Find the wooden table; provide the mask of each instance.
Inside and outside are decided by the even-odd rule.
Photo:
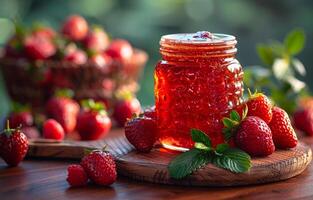
[[[215,188],[201,187],[186,187],[162,185],[152,184],[144,182],[137,182],[120,176],[116,182],[110,187],[102,187],[94,185],[90,185],[82,188],[69,188],[66,180],[66,170],[68,165],[78,161],[58,160],[50,160],[28,159],[21,163],[19,167],[13,168],[7,168],[2,159],[0,162],[0,200],[10,199],[8,200],[18,199],[103,199],[107,200],[112,199],[150,199],[179,199],[183,200],[218,199],[266,199],[270,200],[275,199],[313,199],[313,163],[300,175],[294,178],[284,181],[270,184],[241,187]],[[313,138],[306,137],[301,140],[313,147]]]

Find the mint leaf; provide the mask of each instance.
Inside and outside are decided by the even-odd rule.
[[[216,146],[216,150],[215,148],[216,153],[221,154],[223,153],[230,148],[228,144],[224,143],[223,144],[219,144]]]
[[[200,130],[196,129],[191,129],[191,136],[193,141],[197,143],[202,143],[206,146],[209,147],[213,146],[211,145],[211,141],[210,139],[205,133]]]
[[[287,35],[284,41],[285,48],[287,49],[288,53],[292,54],[290,55],[295,55],[301,52],[301,51],[304,47],[305,41],[305,34],[303,30],[301,29],[295,29]]]
[[[243,151],[239,149],[235,148],[229,148],[225,150],[224,150],[221,155],[217,154],[213,157],[212,162],[215,166],[226,169],[232,172],[237,173],[242,173],[248,171],[251,167],[251,159],[249,155]]]
[[[203,151],[194,148],[186,152],[181,154],[171,161],[168,167],[170,177],[177,179],[181,179],[189,175],[193,172],[197,170],[199,168],[205,165],[210,162],[211,158],[208,154],[209,153],[204,153]]]
[[[258,46],[257,44],[257,52],[259,56],[263,63],[267,64],[265,65],[271,66],[273,64],[274,58],[273,52],[271,48],[263,44],[259,44]]]

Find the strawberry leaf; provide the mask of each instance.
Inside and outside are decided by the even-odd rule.
[[[220,144],[216,146],[216,151],[215,149],[216,153],[221,154],[223,153],[230,148],[228,144],[224,143],[222,144]]]
[[[203,132],[201,130],[195,129],[191,129],[191,136],[193,141],[197,143],[201,143],[205,145],[206,147],[210,147],[212,146],[210,138]]]
[[[301,52],[304,47],[305,41],[305,34],[303,30],[301,29],[295,29],[287,35],[284,41],[284,45],[288,52],[289,53],[292,55],[295,55]]]
[[[221,154],[217,154],[213,157],[212,162],[215,166],[226,169],[232,172],[237,173],[242,173],[248,171],[251,167],[251,159],[249,155],[243,151],[239,149],[235,148],[227,148],[229,149],[224,149]]]
[[[181,179],[189,175],[196,170],[210,162],[211,158],[212,157],[207,156],[207,154],[202,151],[198,149],[195,148],[181,154],[171,161],[168,167],[170,177],[177,179]]]

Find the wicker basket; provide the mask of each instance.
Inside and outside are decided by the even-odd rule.
[[[77,65],[69,62],[63,61],[48,60],[41,63],[41,67],[36,67],[36,65],[32,65],[25,60],[21,59],[3,58],[0,61],[0,65],[4,78],[8,92],[12,100],[30,104],[35,107],[42,107],[47,100],[53,93],[54,89],[65,88],[71,88],[75,93],[75,98],[78,100],[87,98],[91,98],[108,102],[112,102],[114,93],[118,90],[124,89],[134,93],[138,90],[138,85],[137,83],[146,62],[148,58],[147,54],[143,51],[136,49],[132,59],[127,63],[122,64],[115,62],[107,66],[99,67],[91,63],[87,63],[83,65]]]

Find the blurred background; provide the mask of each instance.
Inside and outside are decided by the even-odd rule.
[[[256,52],[256,44],[275,40],[283,40],[284,36],[292,29],[298,27],[303,29],[306,34],[305,48],[297,58],[302,61],[307,70],[307,75],[302,79],[313,89],[313,68],[311,67],[313,59],[312,53],[313,49],[313,0],[278,0],[274,1],[268,0],[198,0],[160,0],[156,1],[140,0],[53,0],[49,1],[35,0],[0,0],[0,46],[3,46],[13,30],[12,23],[7,19],[16,19],[28,26],[34,21],[38,21],[58,29],[65,17],[74,13],[84,16],[89,22],[102,25],[113,38],[124,38],[130,41],[135,47],[143,49],[148,52],[150,58],[141,80],[141,88],[137,96],[143,105],[149,105],[154,103],[153,86],[153,71],[156,63],[160,57],[158,51],[160,37],[165,34],[183,32],[193,32],[204,30],[235,35],[238,41],[238,59],[244,67],[262,64]],[[8,111],[8,99],[2,79],[0,77],[0,115]]]

